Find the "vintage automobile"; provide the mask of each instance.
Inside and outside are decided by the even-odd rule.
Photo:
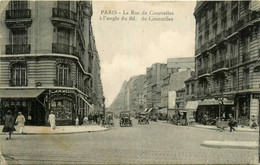
[[[149,124],[149,119],[148,121],[149,115],[149,114],[145,112],[141,112],[140,114],[139,112],[138,123],[139,124]]]
[[[132,127],[132,120],[130,119],[130,115],[131,115],[129,111],[122,111],[120,114],[120,122],[119,123],[121,127],[124,126],[128,126]]]
[[[105,121],[106,119],[106,125],[110,126],[114,126],[114,120],[113,115],[114,117],[113,112],[108,112],[110,111],[106,112]]]

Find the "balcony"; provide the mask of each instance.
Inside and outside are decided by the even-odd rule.
[[[20,45],[6,45],[6,54],[29,54],[30,52],[30,44],[24,44]]]
[[[26,18],[24,19],[28,18],[31,18],[31,10],[29,9],[24,9],[22,10],[6,10],[6,20],[11,19],[21,19]]]
[[[65,26],[70,28],[74,28],[76,26],[77,22],[77,14],[74,12],[69,10],[58,8],[53,8],[52,13],[52,22],[54,26],[63,26],[61,27]]]
[[[223,60],[214,64],[213,65],[212,70],[213,72],[219,70],[220,71],[224,69],[225,70],[229,68],[229,61],[227,60]]]
[[[26,28],[30,27],[32,23],[31,14],[31,10],[29,9],[23,9],[21,10],[6,10],[6,18],[5,22],[7,27],[11,29],[14,28]]]
[[[57,43],[53,43],[52,46],[52,53],[65,54],[71,55],[78,56],[78,52],[77,54],[76,49],[74,46],[62,44]]]
[[[238,57],[234,57],[236,58],[232,58],[230,61],[230,67],[233,67],[237,65],[238,63]]]
[[[245,63],[250,61],[250,52],[243,52],[242,55],[242,62]]]
[[[69,87],[73,87],[73,81],[71,80],[63,81],[59,81],[56,79],[54,79],[54,86],[58,86]]]

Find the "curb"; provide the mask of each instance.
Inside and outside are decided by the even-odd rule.
[[[50,132],[46,133],[25,133],[22,135],[57,135],[72,134],[87,133],[101,132],[110,130],[112,128],[106,128],[103,130],[93,130],[87,131],[73,132],[58,132],[48,133]],[[21,135],[18,133],[13,133],[13,135]],[[0,134],[3,135],[5,134]]]
[[[226,148],[243,149],[251,149],[258,150],[258,146],[257,142],[251,141],[252,142],[240,141],[235,142],[233,141],[205,141],[200,145],[202,146],[214,148]]]
[[[235,129],[237,130],[232,132],[244,132],[253,133],[257,133],[260,131],[255,131],[243,130],[239,130]],[[216,128],[209,128],[203,127],[199,127],[192,125],[188,126],[190,127],[197,128],[205,129],[214,130],[219,130]],[[228,130],[228,129],[229,128],[225,129]],[[224,129],[223,133],[225,131]]]
[[[5,158],[3,156],[1,150],[0,152],[0,165],[7,165]]]

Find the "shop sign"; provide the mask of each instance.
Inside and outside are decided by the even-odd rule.
[[[258,94],[253,94],[253,97],[252,95],[253,99],[260,99],[260,93],[256,93]]]
[[[56,90],[50,90],[50,94],[64,93],[67,94],[75,94],[77,93],[73,90],[72,90],[58,89]]]
[[[218,100],[212,99],[206,99],[203,101],[199,100],[198,106],[199,105],[219,105],[220,104]],[[224,97],[223,104],[226,105],[234,105],[234,100],[229,100],[225,98]]]

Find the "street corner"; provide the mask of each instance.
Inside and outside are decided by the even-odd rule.
[[[258,148],[258,143],[255,141],[216,141],[206,140],[208,141],[204,141],[201,145],[201,146],[215,148],[228,148],[245,149],[250,149],[257,150]]]

